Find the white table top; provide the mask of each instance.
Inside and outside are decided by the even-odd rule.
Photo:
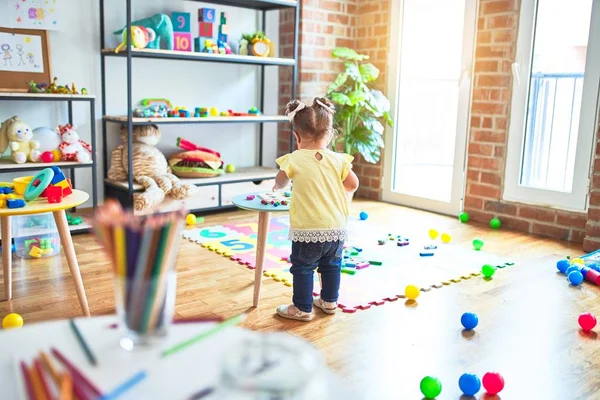
[[[119,399],[186,399],[193,394],[207,387],[218,387],[220,364],[226,352],[245,338],[256,333],[240,328],[228,328],[184,350],[166,358],[160,358],[160,352],[171,345],[193,336],[212,325],[212,323],[177,324],[172,326],[169,336],[160,344],[150,348],[141,348],[128,352],[119,347],[121,332],[117,329],[110,329],[109,325],[117,321],[116,315],[77,319],[76,323],[89,344],[98,362],[98,367],[91,366],[75,338],[67,320],[53,321],[28,325],[19,329],[0,331],[0,386],[3,399],[26,399],[24,382],[19,367],[20,360],[29,363],[42,351],[50,353],[51,347],[56,347],[93,382],[98,386],[103,393],[107,393],[143,369],[148,373],[148,377]],[[347,385],[327,369],[308,390],[304,399],[350,399],[354,398]],[[221,398],[218,390],[204,398],[208,400],[215,400]],[[56,360],[55,365],[62,366]]]

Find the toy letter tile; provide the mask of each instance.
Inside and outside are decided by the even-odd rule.
[[[192,51],[192,38],[191,33],[174,32],[174,50],[179,51]]]
[[[213,24],[208,22],[199,22],[199,36],[201,37],[205,37],[212,38],[213,36]]]
[[[229,26],[225,24],[221,24],[220,26],[219,24],[219,35],[224,34],[224,35],[228,35],[229,33]]]
[[[188,33],[191,32],[191,14],[184,12],[173,12],[171,15],[173,27],[173,32],[184,32]]]
[[[215,15],[216,17],[215,9],[207,8],[202,8],[198,10],[198,20],[202,22],[213,23],[215,22]]]

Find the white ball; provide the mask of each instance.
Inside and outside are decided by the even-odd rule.
[[[61,137],[58,133],[51,129],[46,127],[38,127],[33,130],[33,140],[39,141],[40,145],[38,150],[41,152],[57,150],[62,141],[61,142]]]

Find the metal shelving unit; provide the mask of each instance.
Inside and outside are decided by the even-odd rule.
[[[4,173],[41,170],[51,166],[56,166],[69,171],[69,177],[73,185],[76,186],[75,169],[90,168],[92,177],[92,199],[94,210],[97,205],[97,164],[95,150],[96,152],[96,135],[95,112],[95,96],[89,95],[46,94],[40,93],[7,92],[0,92],[0,101],[57,102],[67,102],[68,122],[73,125],[73,102],[89,102],[91,140],[92,151],[91,156],[91,161],[87,163],[83,163],[62,161],[49,163],[34,163],[16,164],[8,160],[0,160],[0,173]],[[90,229],[88,224],[71,226],[71,231],[84,231]]]
[[[133,148],[132,137],[133,126],[139,125],[162,124],[166,125],[183,124],[246,123],[259,123],[258,167],[240,168],[237,172],[210,179],[181,179],[182,181],[202,187],[218,186],[219,201],[217,206],[207,206],[193,211],[232,207],[222,200],[223,185],[247,182],[258,182],[276,177],[277,169],[263,167],[263,159],[264,123],[282,123],[288,121],[285,116],[232,117],[188,118],[133,118],[132,74],[133,76],[132,59],[137,58],[193,61],[217,63],[230,63],[260,66],[260,92],[259,107],[263,111],[265,103],[264,98],[265,66],[291,67],[293,71],[291,97],[296,97],[299,17],[300,6],[298,0],[201,0],[206,3],[256,10],[261,13],[261,24],[260,30],[265,31],[266,25],[266,12],[272,10],[293,9],[295,14],[294,31],[293,58],[265,57],[267,58],[238,55],[227,55],[148,49],[133,49],[128,45],[126,50],[116,53],[105,45],[105,7],[104,0],[99,1],[100,20],[102,108],[103,120],[103,152],[105,187],[105,195],[119,199],[125,206],[132,206],[134,193],[142,188],[133,182],[133,170],[132,151],[128,152],[128,182],[114,182],[106,177],[108,169],[107,128],[107,123],[119,123],[127,126],[127,148]],[[126,59],[127,88],[127,115],[106,115],[106,57],[120,57]],[[132,0],[125,0],[126,14],[127,42],[131,43]]]

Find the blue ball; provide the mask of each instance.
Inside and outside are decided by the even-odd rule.
[[[580,271],[580,267],[579,267],[575,265],[571,265],[571,266],[567,268],[565,272],[567,276],[572,272],[576,271]]]
[[[561,259],[563,260],[559,260],[556,265],[558,270],[562,273],[565,273],[568,268],[570,267],[570,263],[569,260],[565,259]]]
[[[368,213],[367,213],[363,211],[361,212],[360,212],[359,216],[360,220],[367,220],[368,218]]]
[[[481,382],[477,375],[470,373],[464,373],[459,379],[459,387],[462,392],[467,396],[474,396],[481,388]]]
[[[568,278],[569,281],[572,285],[577,286],[581,284],[584,278],[581,272],[577,271],[572,271],[574,272],[569,273]]]
[[[478,318],[476,314],[467,312],[462,315],[461,319],[461,323],[465,329],[470,330],[474,329],[478,324]]]

